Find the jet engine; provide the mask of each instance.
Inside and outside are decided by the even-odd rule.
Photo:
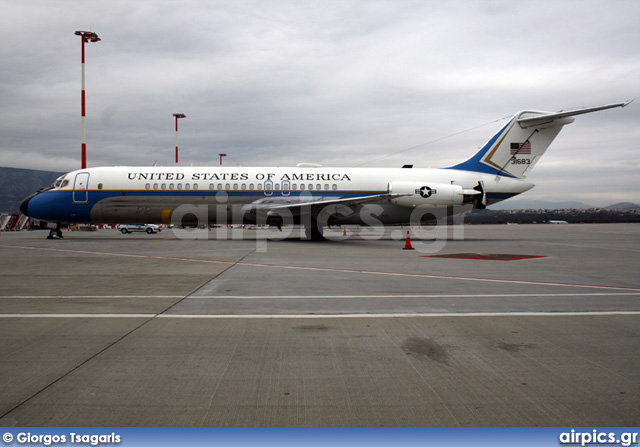
[[[463,189],[461,185],[426,182],[417,182],[395,181],[389,184],[389,194],[400,194],[402,195],[390,199],[390,202],[398,206],[411,207],[420,207],[425,208],[462,205],[465,203],[475,203],[478,208],[482,207],[482,200],[484,200],[484,189],[480,183],[475,189]]]

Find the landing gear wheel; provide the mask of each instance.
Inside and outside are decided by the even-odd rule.
[[[53,228],[55,229],[51,229],[47,239],[59,239],[63,238],[62,231],[59,229],[61,228]]]
[[[325,239],[323,235],[322,228],[318,226],[318,221],[313,219],[310,226],[305,226],[305,234],[307,240],[316,241],[320,241]]]
[[[146,233],[151,234],[155,233],[153,229],[151,228],[147,228],[146,231]]]
[[[121,231],[122,234],[128,234],[129,232],[126,228],[122,228]]]

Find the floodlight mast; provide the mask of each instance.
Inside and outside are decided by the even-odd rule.
[[[178,164],[178,119],[182,118],[186,118],[186,114],[172,114],[175,118],[176,141],[175,154],[175,163]]]
[[[85,121],[86,117],[85,94],[85,42],[97,42],[101,40],[96,33],[85,31],[76,31],[75,34],[81,36],[81,116],[82,122],[81,165],[81,169],[86,169],[86,125]]]
[[[223,157],[225,157],[228,155],[225,153],[221,153],[219,154],[220,158],[220,166],[222,166],[222,161]]]

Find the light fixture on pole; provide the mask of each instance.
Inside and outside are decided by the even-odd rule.
[[[219,154],[220,158],[220,166],[222,166],[222,158],[228,155],[225,153],[221,153]]]
[[[81,159],[81,168],[86,169],[86,139],[85,118],[86,114],[85,99],[85,48],[84,46],[86,42],[97,42],[101,40],[96,33],[85,31],[76,31],[75,34],[81,36],[81,106],[82,128],[82,139],[81,148],[82,152]]]
[[[182,118],[186,118],[186,114],[172,114],[175,118],[176,141],[175,154],[175,161],[177,165],[178,163],[178,119]]]

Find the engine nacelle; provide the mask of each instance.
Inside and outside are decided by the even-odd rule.
[[[420,207],[424,208],[448,206],[462,205],[464,200],[464,192],[462,187],[458,185],[436,183],[428,182],[416,182],[394,181],[389,184],[389,194],[407,194],[402,196],[390,199],[390,202],[396,205],[407,207]]]

